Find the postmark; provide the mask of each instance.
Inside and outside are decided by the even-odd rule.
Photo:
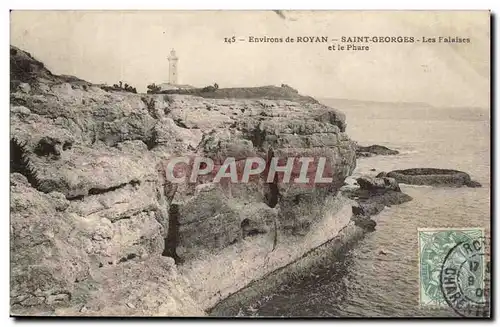
[[[489,274],[489,263],[486,256],[488,245],[484,237],[480,237],[469,241],[460,242],[449,251],[445,258],[441,269],[440,280],[441,290],[443,297],[448,305],[458,314],[464,317],[472,317],[476,318],[489,317],[490,309]]]
[[[418,229],[419,257],[419,306],[424,307],[443,308],[450,307],[443,294],[441,284],[441,272],[443,268],[443,264],[447,256],[453,248],[462,243],[484,238],[484,230],[481,228],[443,228],[439,229]],[[484,259],[478,260],[481,267],[481,271],[484,271]]]

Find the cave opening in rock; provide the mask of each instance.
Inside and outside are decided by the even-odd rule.
[[[279,199],[280,193],[279,195],[278,180],[278,175],[277,172],[274,176],[273,182],[269,183],[268,184],[269,189],[269,193],[266,194],[267,205],[272,208],[274,208],[277,204]],[[274,151],[271,149],[269,149],[267,158],[266,169],[265,171],[269,171],[271,162],[273,157],[274,157]]]
[[[59,157],[61,154],[60,148],[59,150],[58,145],[58,141],[50,137],[42,137],[44,138],[40,139],[38,143],[33,152],[37,155],[40,156],[48,156]]]
[[[162,254],[164,256],[172,257],[176,264],[183,263],[181,259],[177,254],[176,250],[179,243],[179,205],[171,203],[169,210],[169,225],[167,235],[165,239],[165,246],[164,250]]]

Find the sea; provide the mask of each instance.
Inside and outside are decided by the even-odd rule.
[[[330,100],[324,99],[323,103],[339,109],[346,114],[347,134],[361,145],[379,144],[400,151],[400,156],[378,156],[359,159],[353,177],[363,174],[372,174],[384,171],[420,167],[444,168],[465,171],[482,184],[482,188],[459,188],[401,185],[402,191],[413,197],[412,201],[388,208],[373,218],[377,223],[376,230],[368,234],[354,246],[341,256],[329,258],[324,264],[311,270],[306,277],[288,281],[240,309],[240,315],[261,316],[306,317],[453,317],[458,315],[450,308],[438,308],[420,307],[419,302],[418,243],[417,228],[445,228],[482,227],[489,233],[490,221],[490,109],[470,108],[439,108],[424,104],[383,103]]]

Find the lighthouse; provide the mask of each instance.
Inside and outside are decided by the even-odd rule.
[[[169,84],[175,85],[178,81],[177,66],[178,61],[178,57],[177,57],[174,49],[172,49],[168,58],[169,62]]]

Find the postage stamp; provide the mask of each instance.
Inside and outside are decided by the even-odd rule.
[[[484,243],[484,228],[445,228],[441,229],[418,229],[419,257],[419,305],[438,308],[451,306],[456,312],[456,305],[461,306],[468,302],[485,304],[484,283],[486,272],[486,261],[484,255],[485,248]],[[452,287],[456,288],[454,293]]]

